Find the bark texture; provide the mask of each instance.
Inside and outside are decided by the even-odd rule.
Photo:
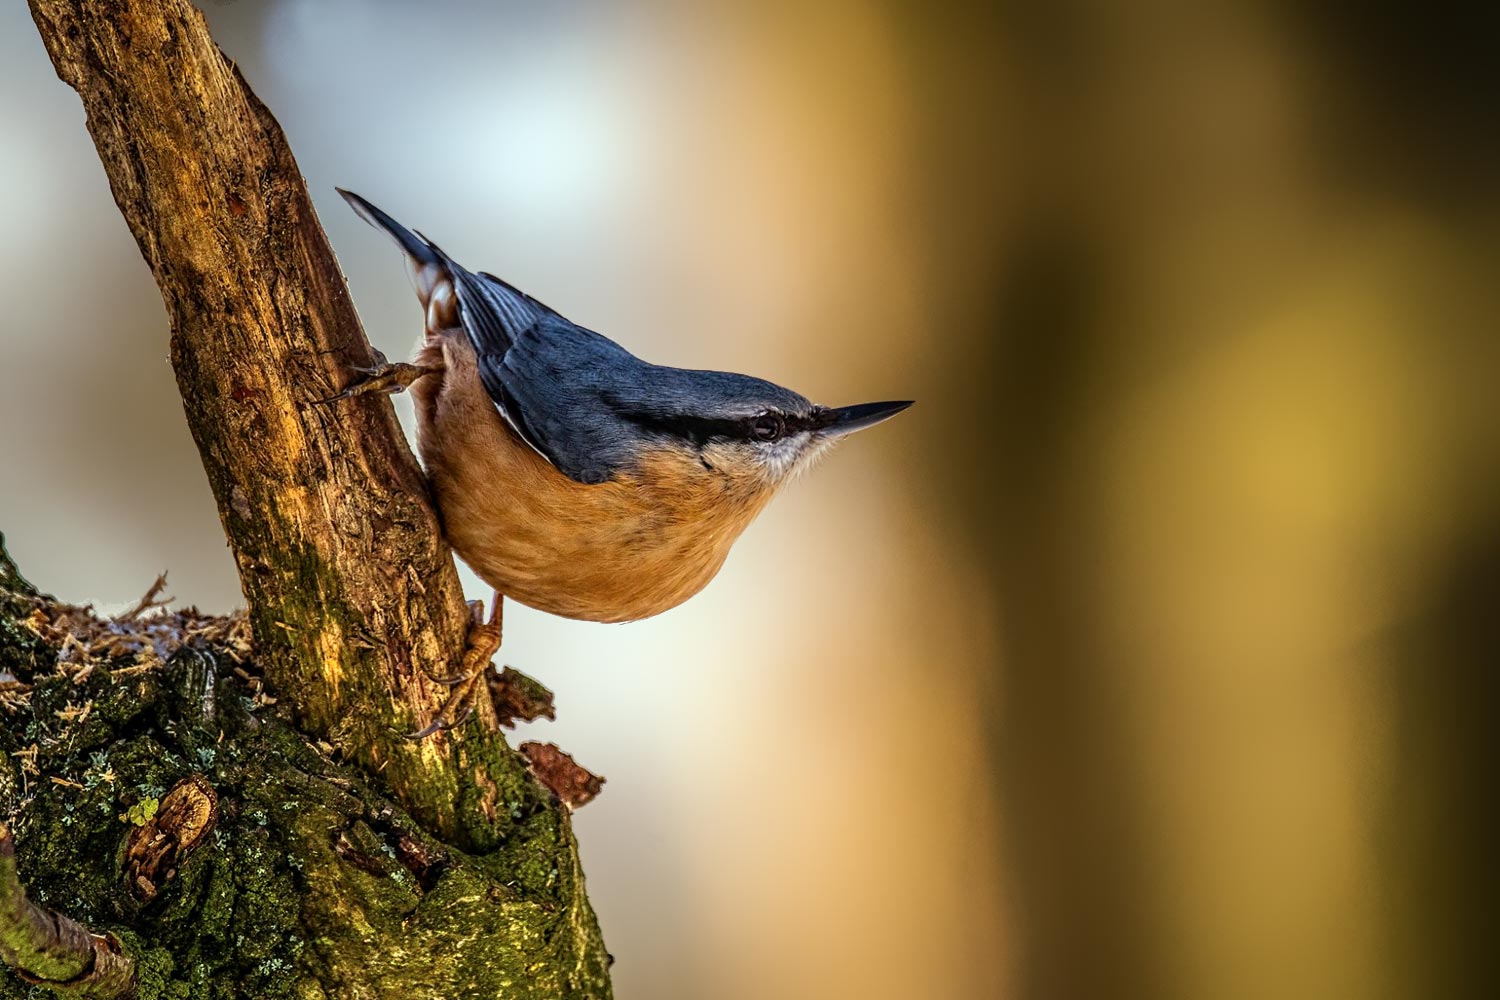
[[[35,1000],[49,993],[27,983],[43,979],[62,995],[149,1000],[402,1000],[609,998],[608,959],[587,901],[571,830],[553,798],[534,781],[502,802],[514,830],[498,848],[481,854],[456,848],[422,827],[366,768],[296,728],[288,705],[268,698],[244,618],[219,619],[183,612],[107,620],[34,592],[8,562],[0,538],[0,824],[14,832],[16,865],[10,868],[0,843],[0,956],[27,970],[26,980],[0,968],[0,1000]],[[110,950],[105,965],[83,953],[83,942]],[[127,964],[135,982],[125,984],[111,974]]]
[[[93,934],[77,922],[54,911],[39,907],[29,900],[18,878],[12,833],[4,823],[0,821],[0,957],[28,982],[57,987],[76,995],[111,1000],[133,993],[136,976],[133,958],[125,954],[113,937]]]
[[[449,675],[463,648],[467,617],[461,588],[417,465],[386,398],[368,396],[332,408],[313,404],[342,386],[350,366],[371,364],[371,350],[281,129],[214,43],[201,14],[184,0],[32,0],[34,19],[61,78],[80,93],[115,199],[162,291],[172,324],[171,355],[188,418],[239,567],[259,650],[271,685],[291,703],[301,724],[382,773],[406,807],[442,836],[483,848],[504,838],[506,824],[474,790],[475,770],[508,766],[491,716],[460,739],[404,740],[428,721],[447,693],[425,674]]]
[[[201,13],[184,0],[30,0],[33,17],[60,77],[78,92],[114,197],[162,291],[172,325],[171,356],[191,429],[212,486],[248,601],[256,667],[286,714],[273,725],[231,725],[259,766],[207,779],[229,817],[253,798],[263,816],[295,812],[260,825],[285,834],[272,855],[288,864],[287,883],[232,898],[290,914],[259,928],[303,943],[289,952],[240,931],[227,946],[221,921],[206,918],[214,893],[195,899],[118,900],[113,911],[74,900],[97,919],[112,920],[141,964],[144,996],[153,953],[196,963],[186,980],[172,972],[153,994],[175,996],[172,984],[193,983],[192,996],[607,996],[606,956],[586,900],[567,814],[505,743],[487,699],[468,726],[418,742],[405,737],[429,722],[448,692],[427,675],[447,676],[461,657],[468,618],[458,579],[421,474],[386,398],[365,396],[334,408],[314,404],[343,386],[350,366],[371,364],[372,353],[281,129],[212,40]],[[216,748],[196,745],[185,722],[149,735],[130,766],[151,772],[141,802],[160,799],[203,766],[164,766]],[[378,892],[359,878],[402,878],[381,859],[400,854],[402,838],[456,862],[422,869],[407,897]],[[93,832],[85,853],[48,853],[56,877],[113,863],[129,853],[119,830]],[[243,968],[243,953],[271,947],[275,976],[251,995],[199,989]],[[0,656],[43,669],[25,616],[0,627]],[[24,882],[32,837],[66,841],[72,834],[25,821],[35,809],[15,824]],[[293,742],[345,772],[315,795],[299,795],[296,775],[325,774]],[[195,671],[210,680],[228,668],[212,654]],[[167,925],[147,918],[132,939],[134,915],[177,912]],[[424,904],[427,911],[429,937],[407,933]],[[341,854],[327,842],[330,829],[357,846]],[[84,681],[101,684],[119,665],[101,664]],[[10,751],[46,756],[46,741]],[[446,942],[475,962],[435,953]],[[138,726],[146,716],[132,710],[119,726]],[[43,736],[50,722],[39,714],[30,727]],[[367,790],[347,801],[340,782]],[[46,796],[16,798],[27,811]],[[399,828],[369,816],[403,816]]]

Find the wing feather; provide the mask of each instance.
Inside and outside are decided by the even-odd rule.
[[[571,479],[588,484],[607,481],[631,456],[601,391],[639,361],[612,341],[576,325],[542,303],[492,275],[470,273],[443,255],[458,294],[461,322],[475,348],[484,387],[504,419],[523,440]]]

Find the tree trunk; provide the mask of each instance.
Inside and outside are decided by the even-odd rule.
[[[9,623],[0,613],[0,662],[30,700],[6,726],[12,781],[0,783],[30,894],[95,927],[109,926],[137,963],[142,996],[608,996],[607,958],[584,893],[567,812],[504,741],[488,698],[468,726],[418,742],[405,738],[433,718],[448,691],[429,677],[451,673],[461,654],[468,618],[457,576],[419,470],[384,396],[316,406],[373,356],[279,126],[214,44],[200,13],[184,0],[31,0],[34,19],[61,78],[79,92],[116,200],[161,288],[172,323],[172,358],[187,413],[242,577],[254,643],[253,659],[237,664],[226,624],[184,618],[170,638],[172,671],[92,653],[88,670],[46,674],[52,659],[73,656],[97,622],[12,585]],[[212,828],[142,875],[131,830],[173,841],[149,810],[191,825],[212,806]],[[275,718],[249,704],[236,666],[276,694]]]

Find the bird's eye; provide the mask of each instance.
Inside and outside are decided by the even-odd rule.
[[[752,435],[756,440],[765,441],[772,441],[781,437],[785,431],[785,423],[782,417],[775,414],[763,414],[755,419],[751,426]]]

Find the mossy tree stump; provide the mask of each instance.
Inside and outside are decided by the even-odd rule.
[[[473,854],[446,843],[424,828],[365,767],[295,726],[289,706],[266,696],[244,618],[217,619],[188,612],[109,622],[32,591],[5,557],[0,537],[0,719],[0,820],[18,843],[21,880],[32,901],[115,938],[135,967],[136,994],[144,1000],[229,1000],[233,998],[507,998],[609,997],[608,960],[587,900],[566,811],[530,776],[506,785],[498,799],[512,830],[496,849]],[[0,970],[0,1000],[47,995]],[[81,983],[76,996],[120,996]]]
[[[171,322],[171,354],[184,404],[242,578],[254,650],[236,664],[209,620],[178,615],[188,632],[151,644],[160,665],[117,656],[126,646],[102,648],[85,670],[57,670],[79,648],[68,628],[95,629],[87,616],[34,594],[10,568],[0,587],[0,666],[15,683],[0,782],[30,905],[53,906],[94,930],[110,930],[135,966],[141,996],[474,997],[607,997],[607,958],[584,893],[567,813],[504,740],[487,699],[467,726],[416,742],[405,737],[432,719],[448,691],[431,678],[450,674],[461,655],[469,615],[423,479],[386,398],[366,396],[334,409],[316,405],[373,356],[280,127],[213,42],[201,14],[184,0],[30,0],[33,16],[60,77],[79,93],[116,201],[161,289]],[[264,682],[276,705],[249,703],[236,668]],[[0,997],[22,994],[15,980],[0,977]]]

